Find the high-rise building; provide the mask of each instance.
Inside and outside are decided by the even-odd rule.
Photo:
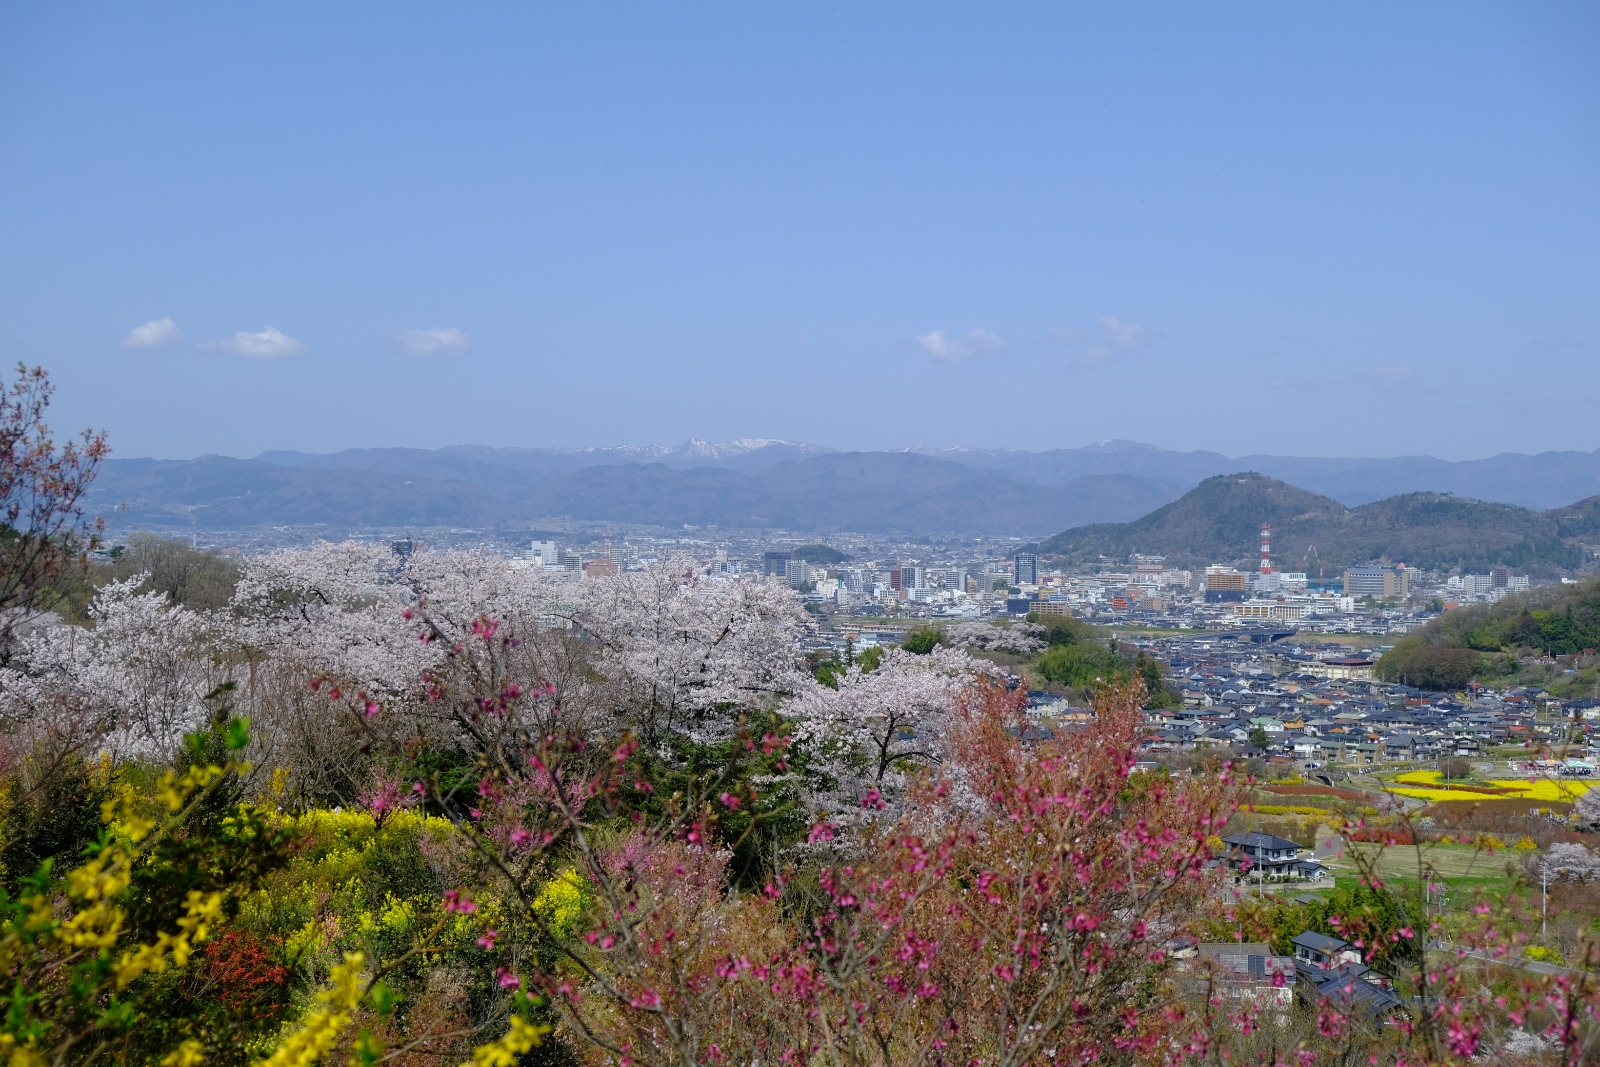
[[[939,586],[945,590],[958,591],[965,591],[967,575],[965,571],[960,569],[947,568],[939,573]]]
[[[1037,558],[1035,553],[1029,552],[1018,552],[1014,558],[1015,568],[1014,575],[1017,585],[1038,585],[1038,579]]]
[[[1492,588],[1501,589],[1507,588],[1510,576],[1508,568],[1504,567],[1493,567],[1490,572],[1490,576],[1492,580]]]
[[[808,561],[791,559],[787,561],[786,575],[789,587],[798,589],[803,588],[809,584],[811,579],[811,569]]]
[[[555,542],[547,540],[543,541],[534,541],[530,543],[529,558],[541,567],[554,567],[560,565]]]
[[[763,573],[765,577],[786,577],[788,569],[787,565],[791,559],[791,552],[769,551],[764,553],[764,568]]]
[[[1367,597],[1385,600],[1408,597],[1409,593],[1408,575],[1405,568],[1394,569],[1377,566],[1347,568],[1344,575],[1344,592],[1346,596],[1358,598]]]
[[[1237,591],[1243,591],[1246,587],[1246,575],[1233,568],[1220,565],[1212,565],[1207,568],[1205,576],[1206,589]]]
[[[1205,600],[1209,603],[1242,602],[1245,598],[1247,576],[1231,567],[1219,565],[1212,565],[1207,568],[1205,579]]]

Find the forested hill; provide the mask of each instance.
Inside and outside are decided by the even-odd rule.
[[[1041,552],[1079,563],[1105,556],[1122,560],[1134,552],[1165,555],[1172,563],[1184,565],[1219,563],[1252,566],[1259,553],[1260,524],[1271,523],[1274,557],[1280,570],[1303,570],[1332,577],[1348,566],[1378,561],[1430,568],[1459,566],[1471,571],[1503,564],[1540,577],[1580,564],[1579,539],[1600,536],[1600,496],[1547,512],[1432,493],[1408,493],[1349,509],[1334,500],[1251,471],[1209,478],[1177,500],[1131,522],[1095,524],[1067,530],[1041,543]]]
[[[1437,690],[1456,689],[1473,678],[1509,680],[1538,685],[1566,695],[1590,696],[1597,682],[1595,649],[1600,649],[1600,581],[1592,578],[1575,585],[1550,586],[1505,598],[1493,604],[1477,604],[1445,612],[1399,642],[1379,660],[1378,671],[1383,678]],[[1558,658],[1555,665],[1532,662],[1538,657]]]

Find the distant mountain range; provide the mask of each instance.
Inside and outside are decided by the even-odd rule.
[[[1558,509],[1542,511],[1427,492],[1401,494],[1354,508],[1259,473],[1245,472],[1209,478],[1179,499],[1133,522],[1088,525],[1068,530],[1040,543],[1040,553],[1064,556],[1070,562],[1089,562],[1102,555],[1121,560],[1136,552],[1163,555],[1176,565],[1229,563],[1253,569],[1259,560],[1260,524],[1269,522],[1276,569],[1337,576],[1348,566],[1380,561],[1430,568],[1458,566],[1481,573],[1498,564],[1541,576],[1577,567],[1583,557],[1580,543],[1600,541],[1600,496]]]
[[[1052,451],[911,448],[885,452],[842,452],[816,445],[766,439],[713,443],[693,439],[678,446],[536,449],[459,446],[435,450],[378,447],[322,455],[276,450],[248,460],[211,456],[190,460],[113,459],[106,463],[89,505],[115,515],[116,528],[229,527],[320,524],[347,530],[379,526],[523,527],[542,518],[655,525],[1040,536],[1068,527],[1129,521],[1176,500],[1209,477],[1247,469],[1292,483],[1352,507],[1399,494],[1426,491],[1544,510],[1600,493],[1600,453],[1552,452],[1453,463],[1426,457],[1373,460],[1253,456],[1234,459],[1212,452],[1175,452],[1124,440]]]
[[[923,454],[997,471],[1030,483],[1057,484],[1089,474],[1131,474],[1189,489],[1211,476],[1239,471],[1255,471],[1329,497],[1352,507],[1407,492],[1434,492],[1537,509],[1559,507],[1600,492],[1600,452],[1503,453],[1486,459],[1451,462],[1425,456],[1382,459],[1318,458],[1253,455],[1232,458],[1208,451],[1176,452],[1130,441],[1110,441],[1081,448],[1035,452],[965,449],[912,449]]]
[[[722,466],[671,467],[661,462],[580,463],[565,455],[499,457],[486,450],[446,450],[412,457],[359,452],[360,466],[321,466],[322,456],[297,466],[213,456],[190,461],[125,460],[108,463],[91,496],[90,507],[113,510],[115,528],[221,528],[266,525],[320,525],[346,531],[375,527],[525,527],[542,519],[646,525],[921,534],[971,534],[1035,537],[1066,526],[1138,517],[1182,494],[1179,487],[1131,475],[1087,475],[1053,487],[1033,484],[916,453],[831,453],[763,466],[751,459],[752,474]]]

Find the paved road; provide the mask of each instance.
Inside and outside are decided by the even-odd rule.
[[[1518,967],[1532,973],[1548,975],[1565,974],[1580,974],[1579,970],[1540,961],[1511,959],[1472,949],[1465,949],[1446,943],[1442,943],[1434,946],[1440,950],[1462,952],[1469,958],[1511,967]]]

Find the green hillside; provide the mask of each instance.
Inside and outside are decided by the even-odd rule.
[[[1041,553],[1064,557],[1067,563],[1091,562],[1101,555],[1121,560],[1136,552],[1165,555],[1173,564],[1193,566],[1219,562],[1249,567],[1258,556],[1260,524],[1271,523],[1274,557],[1280,570],[1307,569],[1315,579],[1320,570],[1332,579],[1347,566],[1379,561],[1433,569],[1459,567],[1469,571],[1504,565],[1541,577],[1579,566],[1582,552],[1575,541],[1593,527],[1600,534],[1600,497],[1547,513],[1508,505],[1485,503],[1437,493],[1407,493],[1354,508],[1251,471],[1209,478],[1179,499],[1133,522],[1084,526],[1065,531],[1041,543]]]
[[[1400,641],[1378,661],[1377,670],[1385,680],[1404,682],[1428,689],[1456,689],[1473,679],[1537,684],[1555,691],[1590,696],[1595,684],[1596,649],[1600,649],[1600,580],[1590,579],[1579,584],[1552,586],[1506,597],[1495,604],[1478,604],[1448,611]],[[1556,664],[1537,663],[1540,657],[1556,658]]]

